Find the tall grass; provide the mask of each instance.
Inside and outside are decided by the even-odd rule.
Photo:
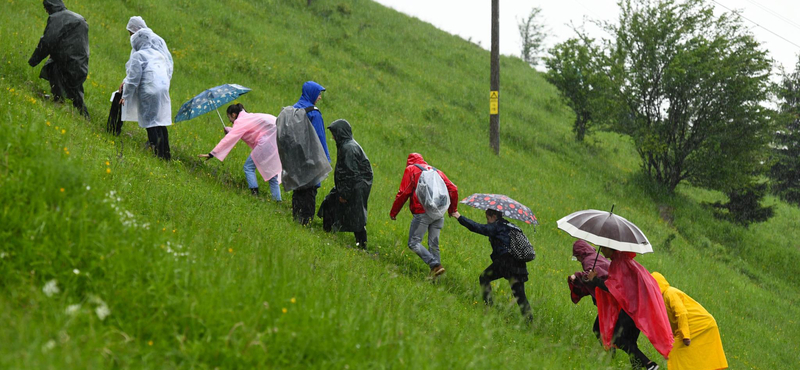
[[[319,1],[234,1],[169,1],[67,1],[67,6],[89,20],[92,54],[85,96],[94,120],[86,122],[67,105],[54,105],[42,98],[47,85],[26,62],[44,27],[46,15],[38,4],[10,1],[2,4],[0,79],[0,277],[0,369],[115,368],[534,368],[541,369],[626,368],[627,356],[605,354],[590,331],[595,309],[590,303],[571,304],[564,279],[580,267],[570,259],[572,239],[555,228],[555,220],[577,209],[611,208],[643,228],[657,252],[637,259],[701,302],[717,319],[732,369],[790,368],[800,362],[798,313],[798,209],[775,200],[777,215],[771,221],[745,229],[714,219],[701,202],[719,199],[722,195],[684,185],[672,196],[640,176],[638,159],[628,138],[600,132],[581,145],[571,140],[571,116],[539,74],[515,58],[501,59],[501,156],[494,156],[488,147],[487,117],[488,53],[465,41],[365,0]],[[249,151],[242,143],[224,162],[196,160],[195,154],[208,152],[223,135],[213,115],[171,126],[172,163],[158,161],[142,146],[147,135],[133,123],[126,123],[120,138],[104,133],[109,94],[119,86],[130,47],[124,26],[131,15],[141,15],[168,43],[176,61],[171,93],[174,108],[203,89],[224,83],[240,83],[254,90],[240,99],[249,111],[273,113],[297,100],[302,82],[313,78],[328,89],[319,106],[327,122],[346,117],[376,171],[368,223],[370,252],[355,251],[351,234],[326,235],[316,221],[307,229],[291,223],[290,205],[249,197],[240,168]],[[425,280],[427,268],[405,245],[410,217],[405,210],[394,223],[387,216],[409,152],[419,152],[457,184],[463,197],[475,192],[502,192],[532,207],[543,224],[532,235],[538,252],[526,288],[536,317],[532,326],[522,323],[506,282],[496,283],[496,307],[486,309],[480,302],[476,276],[489,262],[489,243],[448,220],[442,234],[442,257],[448,274],[435,285]],[[641,339],[647,355],[659,359],[652,347]],[[460,209],[468,217],[480,219],[479,211]],[[320,191],[323,195],[333,184],[329,178]]]

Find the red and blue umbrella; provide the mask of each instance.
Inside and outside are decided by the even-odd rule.
[[[538,225],[538,220],[530,208],[507,196],[499,194],[489,194],[475,193],[459,202],[465,204],[474,208],[486,210],[487,209],[495,210],[503,213],[504,217],[519,220],[531,225]]]

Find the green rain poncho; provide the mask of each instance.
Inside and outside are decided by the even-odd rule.
[[[334,181],[338,196],[346,200],[346,203],[332,202],[337,205],[336,220],[334,224],[338,226],[338,231],[355,232],[362,231],[367,222],[367,207],[373,179],[373,171],[369,160],[360,145],[353,139],[351,126],[347,121],[341,119],[332,123],[328,128],[331,132],[335,140],[337,148],[337,158],[334,173]]]
[[[89,52],[88,25],[84,18],[80,15],[68,10],[61,0],[44,0],[43,4],[49,15],[45,29],[37,47],[28,61],[30,66],[35,66],[49,56],[40,74],[41,78],[49,81],[54,94],[58,96],[65,95],[74,101],[78,100],[80,105],[83,105],[83,83],[86,79],[88,74]]]

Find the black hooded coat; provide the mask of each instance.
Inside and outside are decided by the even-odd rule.
[[[338,196],[346,200],[346,203],[341,203],[337,200],[330,202],[336,205],[334,228],[338,227],[338,231],[353,232],[359,232],[363,230],[367,222],[367,207],[373,179],[373,171],[369,160],[360,145],[353,139],[351,126],[347,121],[341,119],[332,123],[328,128],[331,132],[335,140],[337,148],[337,158],[334,173],[335,188]]]
[[[50,59],[45,64],[40,74],[40,78],[50,81],[51,87],[54,87],[54,94],[66,93],[69,98],[75,100],[80,93],[81,103],[83,99],[83,92],[82,85],[88,75],[89,49],[88,24],[82,16],[67,9],[62,0],[44,0],[43,4],[49,15],[44,33],[28,62],[33,67],[37,65],[49,55]]]

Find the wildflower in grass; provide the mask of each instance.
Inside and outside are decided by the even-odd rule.
[[[290,302],[294,304],[295,302],[296,304],[296,300],[293,296],[293,298],[291,298]]]
[[[64,188],[60,188],[60,192],[65,192],[65,189]]]
[[[151,346],[153,346],[153,342],[151,339],[149,342],[148,340],[148,345]]]
[[[233,253],[233,249],[231,248],[229,248],[228,251],[229,253]]]
[[[61,292],[57,285],[57,281],[54,279],[49,281],[43,286],[42,290],[44,294],[48,297],[50,297]]]
[[[73,273],[77,275],[80,274],[80,270],[78,269],[73,269]]]
[[[65,313],[70,316],[74,316],[78,314],[80,310],[81,306],[81,304],[72,304],[74,305],[70,305],[65,309]]]
[[[107,306],[107,305],[104,304],[97,307],[96,306],[95,312],[99,319],[102,321],[108,316],[111,314],[110,310]]]
[[[51,123],[48,121],[46,121],[46,125],[49,126],[51,126]]]
[[[0,259],[3,259],[9,255],[5,252],[0,252]]]
[[[109,168],[108,168],[105,170],[107,171],[105,172],[110,174],[111,173],[111,169]]]
[[[284,313],[284,314],[288,312],[287,308],[282,308],[282,313]]]
[[[65,134],[66,132],[65,128],[64,130],[63,128],[61,131],[61,134]]]
[[[108,166],[110,166],[110,162],[108,161],[107,161],[104,163]]]
[[[42,346],[42,352],[47,352],[55,348],[56,347],[56,343],[55,341],[51,339]]]

